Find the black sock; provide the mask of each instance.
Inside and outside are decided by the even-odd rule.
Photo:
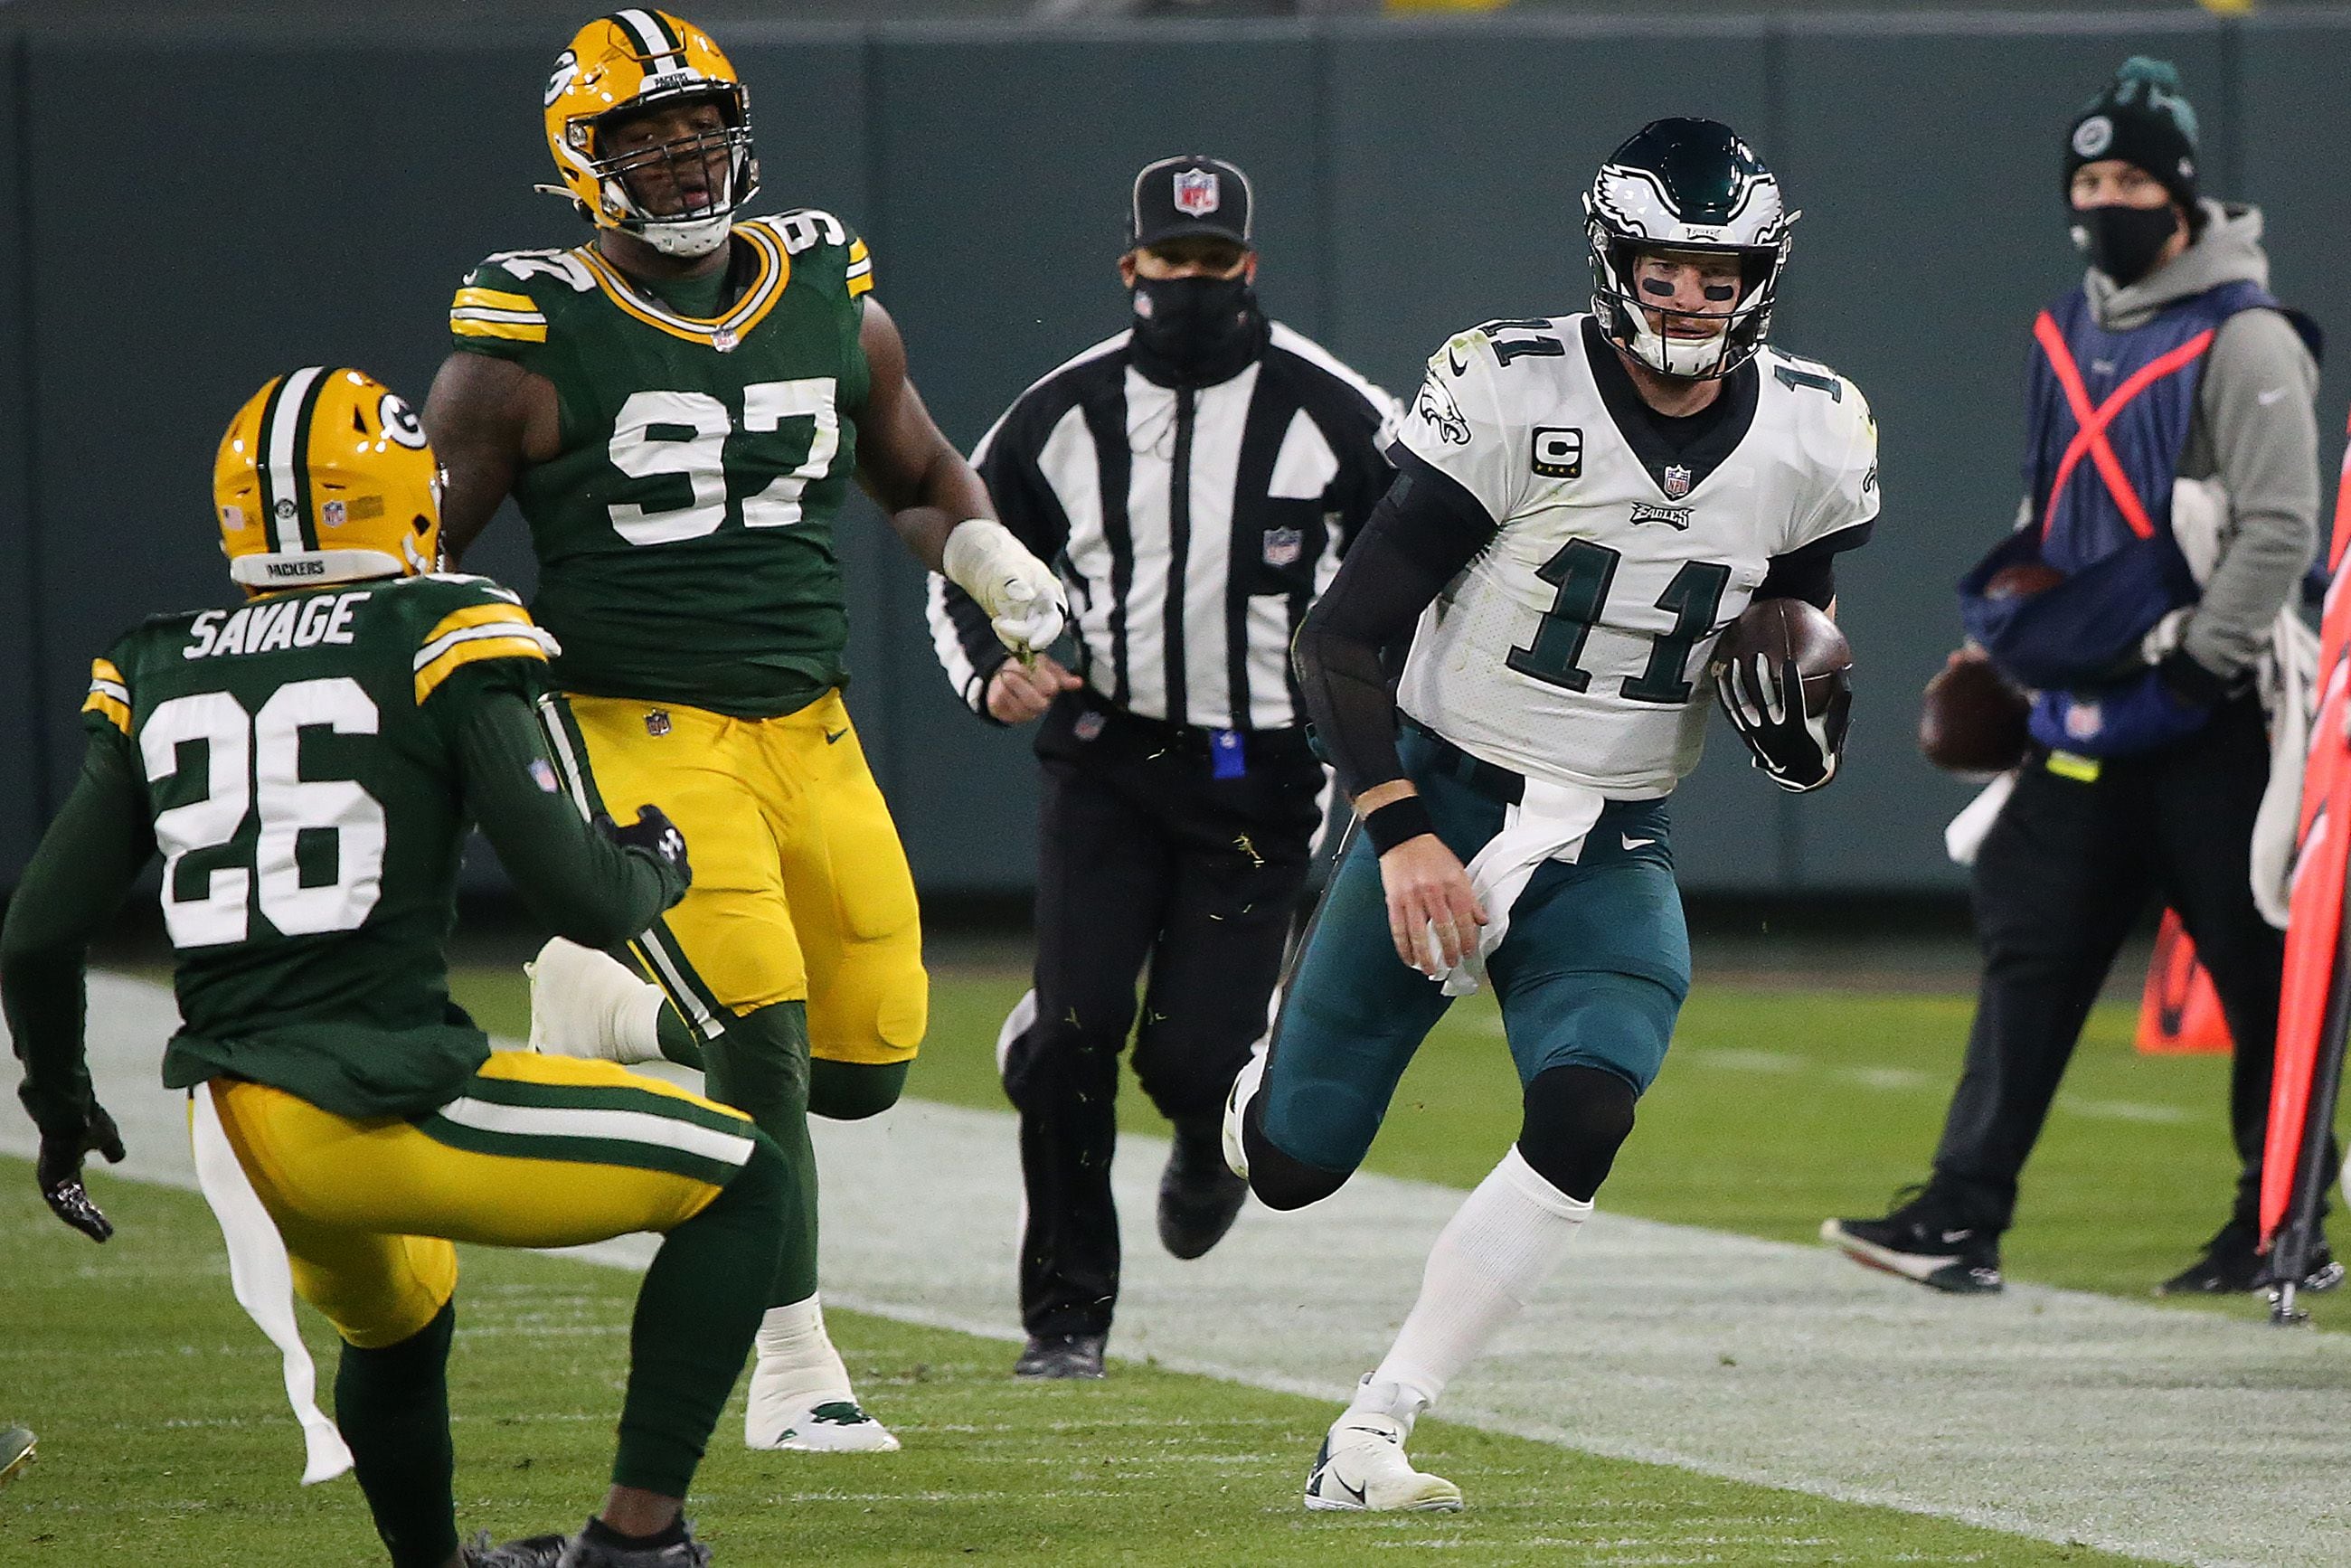
[[[459,1550],[452,1490],[454,1454],[449,1433],[446,1363],[454,1331],[454,1304],[447,1304],[421,1332],[393,1345],[368,1350],[347,1343],[342,1350],[334,1389],[337,1423],[352,1454],[355,1474],[395,1568],[442,1568]]]
[[[674,1498],[684,1497],[710,1436],[748,1355],[766,1307],[789,1198],[790,1174],[770,1141],[760,1136],[750,1160],[701,1213],[668,1232],[641,1285],[632,1333],[632,1361],[612,1477],[613,1483]]]

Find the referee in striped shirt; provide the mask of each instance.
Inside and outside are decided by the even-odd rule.
[[[1221,1104],[1266,1021],[1320,816],[1324,771],[1310,748],[1288,653],[1290,637],[1393,475],[1384,451],[1395,412],[1387,394],[1259,308],[1249,180],[1230,162],[1186,155],[1148,164],[1134,181],[1120,276],[1133,296],[1134,326],[1081,353],[1020,394],[973,453],[1005,524],[1041,559],[1055,561],[1070,594],[1075,664],[1012,662],[978,606],[942,577],[931,580],[930,616],[940,661],[965,702],[990,723],[1043,721],[1035,745],[1043,769],[1034,989],[1007,1022],[1000,1051],[1005,1087],[1019,1112],[1027,1209],[1019,1284],[1028,1345],[1014,1370],[1023,1377],[1099,1377],[1118,1285],[1120,1242],[1110,1183],[1119,1054],[1133,1032],[1138,1080],[1176,1131],[1157,1204],[1159,1238],[1177,1258],[1199,1257],[1226,1234],[1247,1192],[1219,1153]],[[1151,976],[1136,1029],[1136,982]]]

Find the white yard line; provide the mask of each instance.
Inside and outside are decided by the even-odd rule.
[[[1587,1450],[2181,1563],[2275,1564],[2337,1563],[2351,1547],[2351,1336],[2282,1333],[2255,1323],[2020,1285],[1997,1298],[1948,1299],[1855,1268],[1823,1250],[1601,1214],[1585,1229],[1558,1282],[1447,1400],[1445,1417]],[[1461,1195],[1432,1185],[1365,1176],[1312,1211],[1281,1217],[1254,1207],[1209,1259],[1179,1265],[1152,1241],[1152,1198],[1164,1142],[1126,1138],[1114,1175],[1131,1242],[1114,1353],[1335,1402],[1383,1349],[1416,1287],[1426,1248]],[[826,1295],[837,1304],[997,1338],[1018,1337],[1012,1291],[1019,1198],[1010,1116],[911,1102],[868,1124],[818,1125],[825,1186]],[[133,1150],[128,1176],[189,1184],[181,1103],[153,1087],[157,1048],[173,1022],[169,995],[139,982],[100,976],[92,987],[94,1072]],[[651,1244],[639,1238],[585,1250],[598,1261],[640,1261]],[[19,1117],[0,1117],[0,1148],[29,1154],[31,1132]]]

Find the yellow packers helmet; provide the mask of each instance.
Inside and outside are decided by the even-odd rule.
[[[704,256],[725,242],[734,216],[758,192],[758,170],[751,136],[747,93],[729,59],[705,32],[665,12],[633,7],[607,15],[581,27],[558,58],[545,94],[545,130],[562,184],[539,188],[569,197],[592,225],[637,235],[667,256]],[[603,146],[603,130],[614,119],[670,104],[705,99],[716,102],[726,121],[721,129],[623,152]],[[705,182],[710,159],[724,154],[724,182],[707,188],[703,199],[673,213],[652,213],[630,188],[630,176],[691,170],[696,183]]]
[[[416,413],[387,386],[358,370],[309,366],[271,380],[239,410],[221,440],[213,485],[223,545],[234,580],[254,590],[283,589],[436,570],[439,555],[441,475]]]

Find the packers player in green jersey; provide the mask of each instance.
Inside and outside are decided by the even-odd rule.
[[[547,1049],[632,1061],[662,1055],[705,1068],[712,1096],[749,1112],[799,1172],[800,1210],[760,1333],[745,1426],[752,1448],[839,1451],[894,1449],[897,1440],[862,1409],[825,1330],[817,1289],[815,1182],[806,1115],[868,1116],[894,1102],[925,1029],[927,997],[913,879],[841,697],[847,623],[834,530],[852,480],[875,498],[915,558],[971,591],[1017,654],[1051,642],[1065,612],[1059,579],[996,522],[983,485],[934,423],[908,375],[902,337],[877,301],[867,247],[833,214],[808,209],[747,216],[758,180],[745,87],[706,33],[663,11],[628,8],[590,22],[559,56],[546,92],[546,135],[566,193],[595,228],[589,244],[491,256],[465,278],[449,313],[454,350],[436,379],[423,418],[448,468],[447,546],[461,553],[510,495],[528,525],[542,572],[533,612],[562,643],[550,718],[561,758],[584,760],[605,790],[660,799],[693,841],[702,876],[685,900],[633,944],[653,987],[605,955],[552,943],[533,966],[534,1040]]]
[[[37,848],[0,928],[0,995],[25,1073],[19,1094],[40,1131],[37,1179],[58,1218],[101,1243],[112,1231],[81,1178],[87,1154],[122,1158],[121,1138],[93,1094],[83,1040],[85,947],[157,853],[183,1027],[164,1051],[163,1084],[205,1097],[287,1248],[296,1291],[330,1320],[345,1343],[334,1389],[337,1419],[381,1539],[397,1568],[682,1568],[709,1561],[683,1523],[679,1505],[755,1335],[791,1207],[789,1167],[743,1113],[610,1062],[497,1051],[449,997],[444,956],[463,833],[477,821],[527,901],[551,927],[583,944],[615,942],[652,923],[691,883],[684,839],[649,801],[622,828],[563,793],[532,703],[555,643],[507,591],[485,579],[436,575],[439,475],[418,419],[399,396],[357,371],[308,367],[273,380],[240,411],[222,443],[214,480],[224,549],[246,604],[150,619],[96,660],[83,712],[89,744],[81,777]],[[576,1536],[461,1548],[454,1514],[445,1364],[453,1333],[457,1241],[535,1248],[577,1245],[643,1229],[665,1233],[641,1290],[611,1489],[601,1514]]]

